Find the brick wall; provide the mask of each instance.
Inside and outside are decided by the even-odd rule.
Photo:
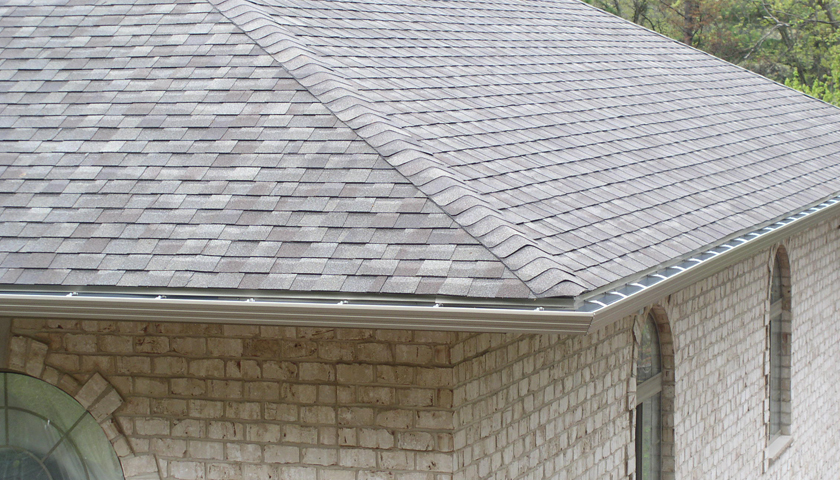
[[[450,333],[238,326],[227,325],[39,320],[14,320],[13,333],[47,344],[44,363],[51,370],[64,372],[81,383],[97,371],[112,384],[125,402],[114,418],[135,455],[150,454],[157,458],[161,478],[198,479],[379,480],[449,480],[452,467],[452,370],[449,365]]]
[[[628,383],[630,375],[631,318],[587,336],[565,337],[553,335],[504,335],[494,334],[460,335],[452,349],[452,358],[455,363],[456,447],[456,480],[496,479],[613,479],[626,478],[629,442]]]
[[[675,423],[677,478],[697,479],[706,478],[750,479],[761,475],[763,450],[766,445],[764,416],[765,380],[764,374],[766,341],[764,313],[769,281],[766,253],[732,267],[671,296],[670,302],[664,306],[672,326],[675,344]]]
[[[675,407],[677,478],[684,479],[819,479],[840,478],[840,326],[838,319],[840,260],[840,239],[835,222],[825,223],[785,242],[784,246],[790,259],[792,295],[792,445],[772,463],[765,458],[767,435],[765,426],[767,413],[765,372],[767,361],[766,311],[773,251],[769,249],[673,295],[665,306],[675,337],[676,389]]]
[[[776,479],[803,478],[825,479],[840,478],[840,314],[840,233],[837,228],[838,221],[824,223],[820,226],[792,239],[788,244],[791,267],[792,307],[792,358],[791,362],[792,402],[792,433],[793,441],[790,454],[782,457],[779,462],[768,470],[768,478]]]

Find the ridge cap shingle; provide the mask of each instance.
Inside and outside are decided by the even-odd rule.
[[[261,6],[247,0],[208,0],[226,17],[283,66],[297,81],[381,155],[391,165],[501,262],[538,297],[557,296],[576,296],[593,287],[562,265],[554,255],[520,232],[516,224],[501,216],[497,210],[475,190],[446,170],[434,155],[423,151],[415,140],[371,106],[372,100],[365,97],[359,88],[354,88],[354,80],[339,75],[328,63],[327,59],[301,44],[292,33],[287,33],[264,12],[254,12]],[[502,229],[525,244],[513,253],[505,255],[495,246],[489,246],[481,239],[485,234]],[[471,202],[472,206],[455,211],[447,207],[455,202],[462,203]],[[537,274],[523,273],[533,266],[541,270]],[[520,257],[513,266],[509,257],[515,253]],[[472,216],[478,216],[481,221],[471,221]],[[428,186],[433,180],[437,183],[432,189]],[[442,192],[447,192],[445,201]]]

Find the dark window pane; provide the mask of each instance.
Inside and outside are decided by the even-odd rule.
[[[782,387],[782,339],[781,318],[778,317],[770,320],[770,431],[771,437],[781,434]]]
[[[638,358],[637,361],[637,384],[640,384],[661,372],[661,365],[659,341],[657,327],[652,317],[648,316],[641,333]]]
[[[774,263],[771,287],[771,293],[770,298],[771,304],[776,302],[782,299],[782,273],[778,256],[775,259]]]
[[[50,480],[49,475],[43,464],[30,453],[8,447],[0,447],[0,477],[4,480]]]
[[[637,479],[642,480],[659,480],[661,471],[661,415],[660,398],[661,394],[656,394],[636,407],[636,461]]]

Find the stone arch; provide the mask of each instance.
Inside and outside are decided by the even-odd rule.
[[[634,318],[631,371],[632,395],[628,405],[631,412],[631,431],[635,433],[636,417],[635,409],[636,399],[636,361],[642,328],[649,317],[653,319],[659,338],[659,342],[662,372],[661,409],[661,456],[662,480],[674,480],[676,473],[676,456],[674,423],[675,403],[675,353],[674,340],[668,316],[664,308],[657,304],[644,309]],[[634,475],[634,479],[639,477]]]
[[[61,372],[45,363],[48,345],[31,338],[20,336],[12,336],[9,343],[8,371],[25,374],[53,385],[71,396],[89,412],[100,426],[113,447],[122,468],[126,480],[160,480],[158,465],[154,456],[147,454],[136,454],[123,434],[114,418],[114,412],[125,402],[113,386],[97,372],[82,384],[72,376]]]

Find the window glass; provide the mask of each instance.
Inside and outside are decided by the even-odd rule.
[[[656,324],[652,317],[648,316],[642,330],[641,334],[637,364],[637,383],[641,383],[660,373],[661,367],[659,340]]]
[[[771,439],[781,434],[782,382],[782,361],[781,357],[782,345],[781,318],[770,320],[770,429]]]
[[[50,480],[50,475],[42,463],[35,456],[28,452],[8,448],[0,447],[0,478],[7,480]]]
[[[77,450],[74,442],[68,441],[66,438],[56,444],[53,449],[45,459],[45,465],[54,480],[62,479],[67,480],[93,478],[97,477],[88,477],[84,463]]]
[[[661,409],[661,377],[656,376],[661,373],[661,364],[660,341],[657,326],[653,317],[649,315],[645,320],[639,340],[639,346],[636,365],[637,375],[636,435],[635,444],[637,480],[660,480],[662,470],[661,459],[661,438],[662,434]]]
[[[3,428],[0,437],[0,479],[7,480],[120,480],[124,478],[114,450],[98,423],[76,400],[52,385],[24,375],[9,373],[0,373],[0,399],[0,424]]]
[[[661,467],[661,394],[657,394],[637,406],[636,434],[637,436],[636,451],[637,478],[644,480],[660,480]]]
[[[7,412],[8,420],[8,434],[7,445],[20,448],[33,454],[38,458],[44,458],[63,436],[61,432],[55,428],[55,424],[50,424],[45,419],[28,412],[14,409]]]
[[[769,347],[770,353],[769,358],[770,362],[769,383],[769,433],[771,441],[782,434],[783,425],[782,418],[783,390],[782,384],[783,378],[783,311],[779,308],[772,308],[769,324]],[[774,264],[771,280],[770,302],[772,306],[783,299],[783,284],[781,264],[778,254],[774,260]]]
[[[85,413],[85,409],[74,399],[66,393],[50,384],[28,376],[13,374],[5,374],[6,380],[8,406],[26,410],[49,420],[50,424],[63,431],[69,430],[78,419]]]
[[[776,302],[782,299],[782,272],[779,260],[777,255],[774,262],[773,273],[771,281],[771,293],[770,298],[771,304]]]
[[[91,479],[115,478],[113,472],[120,472],[120,464],[112,448],[101,448],[105,441],[109,443],[102,429],[90,415],[86,415],[71,434],[73,444],[78,447],[80,455],[90,470]]]

